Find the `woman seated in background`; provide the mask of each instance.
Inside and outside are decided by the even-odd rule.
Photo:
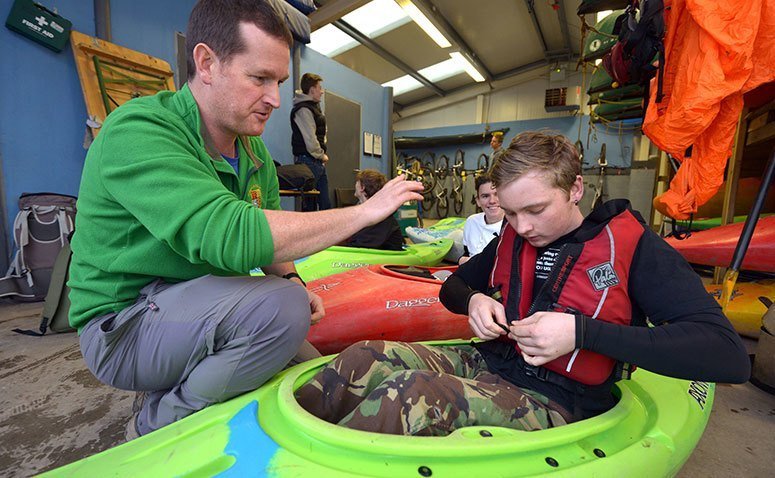
[[[392,215],[382,221],[359,231],[345,242],[345,246],[389,250],[403,250],[404,240],[397,219]],[[355,189],[355,195],[359,203],[363,203],[381,189],[387,181],[386,176],[380,172],[372,169],[365,169],[358,172],[356,176]]]

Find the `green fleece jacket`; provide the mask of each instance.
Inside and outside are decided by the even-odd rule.
[[[170,282],[180,282],[209,274],[220,275],[248,274],[250,270],[273,263],[274,246],[266,217],[261,209],[280,209],[279,190],[274,163],[262,140],[257,137],[239,137],[239,175],[217,152],[201,123],[198,107],[187,85],[177,92],[165,92],[127,102],[108,116],[86,157],[77,205],[76,231],[72,241],[73,256],[68,284],[71,289],[70,324],[80,332],[89,320],[125,308],[137,299],[140,289],[157,278]]]

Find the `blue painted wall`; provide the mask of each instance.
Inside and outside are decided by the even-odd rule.
[[[172,2],[144,0],[110,0],[110,6],[112,42],[147,54],[167,61],[174,71],[176,67],[175,42],[175,32],[185,33],[189,14],[197,0],[176,0]]]
[[[82,166],[87,151],[83,147],[86,112],[82,92],[70,46],[58,54],[4,27],[0,27],[0,44],[3,54],[0,64],[0,157],[4,206],[0,208],[9,238],[19,195],[24,192],[48,191],[76,195],[78,191]],[[185,32],[188,16],[195,0],[179,0],[175,2],[162,2],[154,0],[111,0],[111,26],[114,43],[158,57],[168,62],[175,69],[175,31]],[[362,131],[370,131],[388,138],[388,117],[389,95],[387,90],[317,52],[302,47],[301,72],[315,71],[325,78],[328,90],[362,105]],[[293,87],[290,80],[281,87],[281,107],[274,113],[265,130],[264,139],[273,155],[281,163],[292,163],[289,116],[293,95]],[[93,2],[86,0],[39,0],[47,7],[54,9],[73,23],[73,29],[89,35],[95,35]],[[382,159],[363,155],[360,165],[365,168],[374,168],[387,173],[389,159],[386,145]],[[6,19],[14,0],[0,0],[0,19]],[[10,251],[0,251],[0,256],[8,257]]]
[[[69,44],[64,51],[57,53],[2,26],[0,30],[0,45],[3,49],[0,64],[0,159],[2,163],[5,223],[10,237],[13,219],[17,211],[18,198],[22,192],[55,192],[76,195],[78,190],[82,165],[86,152],[82,146],[85,130],[86,111],[73,57]],[[75,0],[42,0],[46,6],[71,21],[75,30],[94,35],[93,5],[91,1]],[[11,9],[12,0],[0,0],[0,19],[4,21]],[[0,251],[5,258],[10,251]]]
[[[578,117],[556,118],[493,123],[489,125],[491,130],[510,128],[504,137],[504,145],[508,145],[512,138],[521,132],[533,130],[546,130],[565,135],[574,143],[579,136],[579,121],[582,121],[581,138],[584,148],[584,168],[596,167],[602,144],[606,143],[606,156],[609,167],[630,167],[632,158],[633,136],[631,128],[620,133],[615,129],[597,125],[590,136],[589,145],[587,143],[587,134],[589,127],[589,116]],[[454,146],[435,147],[431,150],[437,156],[445,153],[453,162],[457,149],[463,150],[465,169],[476,169],[478,157],[483,153],[488,155],[493,152],[488,143],[484,144],[474,144]],[[430,137],[484,132],[484,124],[400,131],[395,133],[395,137]],[[419,156],[431,149],[425,148],[414,150],[399,150],[398,153]]]

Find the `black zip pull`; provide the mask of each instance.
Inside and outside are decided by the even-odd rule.
[[[502,303],[503,299],[500,286],[488,288],[485,292],[485,294],[500,303]],[[508,327],[498,322],[493,318],[493,322],[508,334],[510,331]]]
[[[554,311],[559,312],[567,313],[572,315],[579,314],[581,312],[576,309],[569,307],[564,306],[559,304],[555,302],[556,303],[552,303],[551,307]]]

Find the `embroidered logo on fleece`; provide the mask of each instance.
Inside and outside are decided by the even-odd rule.
[[[619,284],[620,282],[612,265],[608,262],[599,265],[587,270],[587,273],[595,289],[599,291]]]
[[[260,208],[262,199],[261,196],[261,188],[257,185],[253,185],[249,191],[249,195],[252,203],[255,207]]]

